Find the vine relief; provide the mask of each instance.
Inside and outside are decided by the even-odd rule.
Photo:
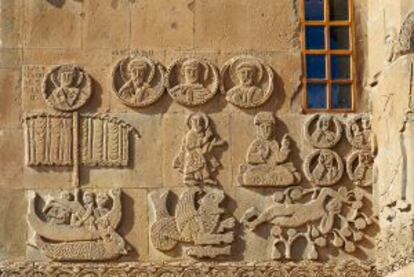
[[[249,147],[246,157],[246,162],[240,166],[240,174],[238,178],[239,184],[243,186],[268,186],[283,187],[299,183],[301,180],[301,175],[296,169],[292,163],[288,162],[290,151],[290,139],[286,133],[283,138],[280,145],[274,138],[274,134],[276,121],[272,113],[268,112],[259,112],[254,119],[254,124],[256,127],[256,138]]]
[[[219,77],[218,72],[215,66],[207,60],[199,58],[182,58],[177,60],[176,60],[168,67],[166,76],[167,80],[167,90],[173,99],[180,104],[187,106],[197,106],[205,103],[214,97],[218,89],[219,81]]]
[[[156,102],[162,95],[164,91],[164,69],[162,65],[151,59],[140,56],[131,56],[121,59],[116,65],[113,74],[113,88],[118,98],[125,104],[132,107],[146,107]]]
[[[80,108],[88,101],[92,94],[91,79],[87,73],[80,67],[77,65],[66,64],[68,65],[60,65],[53,68],[45,75],[42,85],[42,90],[43,96],[47,103],[48,104],[55,109],[61,111],[73,111]]]
[[[238,56],[231,59],[224,64],[221,71],[221,89],[226,95],[226,100],[235,105],[242,108],[250,108],[257,107],[265,103],[269,99],[273,92],[274,87],[273,86],[274,78],[272,69],[261,60],[252,56],[248,56]]]
[[[183,180],[184,184],[191,186],[206,184],[209,185],[217,185],[217,181],[212,174],[216,172],[221,165],[218,159],[213,153],[213,149],[220,146],[224,146],[226,142],[217,136],[214,132],[209,117],[203,113],[192,113],[187,118],[186,122],[188,130],[182,141],[181,148],[173,163],[173,168],[177,169],[183,176]]]
[[[261,213],[254,207],[247,210],[242,219],[243,224],[252,231],[262,224],[268,224],[272,225],[271,234],[273,240],[272,244],[273,248],[271,256],[274,260],[285,259],[292,259],[291,250],[300,237],[306,239],[306,247],[302,254],[304,259],[317,260],[320,255],[318,249],[328,247],[328,243],[349,253],[355,252],[357,248],[357,243],[365,239],[364,230],[373,223],[372,219],[362,211],[364,204],[364,194],[358,190],[347,190],[344,186],[337,190],[330,188],[314,188],[306,189],[299,187],[295,188],[288,188],[282,193],[276,192],[273,197],[275,203]]]
[[[29,210],[27,220],[34,233],[34,235],[30,243],[41,251],[44,255],[53,260],[58,261],[98,261],[111,260],[127,254],[127,246],[125,241],[116,231],[122,217],[121,192],[119,189],[113,189],[108,192],[100,192],[96,193],[88,191],[81,191],[77,189],[73,192],[67,191],[63,191],[58,195],[50,194],[43,198],[34,192],[29,192]]]
[[[185,254],[199,258],[214,258],[218,256],[229,256],[231,253],[231,245],[234,239],[233,229],[235,225],[235,219],[225,215],[225,211],[221,206],[225,198],[224,192],[216,189],[212,189],[204,191],[196,187],[192,187],[183,192],[179,199],[175,209],[175,215],[171,215],[170,210],[167,208],[171,206],[169,200],[171,191],[157,192],[150,193],[150,198],[155,214],[155,222],[151,225],[150,235],[151,241],[154,247],[161,251],[169,251],[175,248],[179,242],[190,244],[185,250]]]

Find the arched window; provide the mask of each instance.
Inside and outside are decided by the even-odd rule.
[[[355,105],[355,88],[353,56],[354,56],[353,37],[353,14],[352,0],[300,0],[302,4],[301,26],[302,34],[302,54],[305,74],[304,75],[303,83],[305,88],[304,103],[304,110],[307,112],[350,112],[354,111]]]

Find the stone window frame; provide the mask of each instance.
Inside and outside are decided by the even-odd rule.
[[[345,21],[330,21],[330,9],[329,4],[330,0],[324,0],[324,21],[315,21],[306,20],[305,15],[305,0],[300,0],[300,39],[303,75],[302,76],[303,93],[302,102],[302,109],[304,113],[318,113],[322,112],[335,113],[352,113],[357,110],[357,106],[356,99],[357,99],[356,90],[357,77],[356,70],[356,61],[355,56],[356,52],[356,44],[354,0],[347,0],[348,2],[349,14],[348,12],[349,19]],[[333,92],[332,85],[334,84],[347,84],[351,85],[351,108],[345,109],[333,108],[332,101],[331,101]],[[342,79],[332,80],[331,55],[345,55],[350,57],[350,78],[347,80]],[[308,108],[308,89],[307,84],[326,84],[326,108],[316,109]],[[325,79],[308,79],[307,76],[306,55],[313,55],[325,55]],[[349,50],[336,50],[330,49],[330,26],[339,27],[349,27]],[[306,26],[324,27],[325,31],[325,49],[318,50],[310,49],[306,49]]]

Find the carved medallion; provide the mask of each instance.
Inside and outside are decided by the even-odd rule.
[[[63,191],[58,195],[49,195],[45,197],[41,197],[32,191],[29,196],[29,210],[27,220],[34,233],[34,237],[30,243],[37,248],[49,258],[56,261],[98,261],[111,260],[127,254],[126,246],[126,242],[116,231],[122,217],[121,192],[119,189],[114,189],[107,192],[99,192],[81,191],[75,188],[74,192]]]
[[[82,68],[77,65],[68,64],[66,65],[60,65],[53,68],[45,75],[42,85],[42,92],[45,99],[48,104],[55,109],[61,111],[73,111],[80,108],[88,101],[92,94],[91,79],[87,73]]]
[[[273,84],[274,78],[272,69],[261,60],[252,56],[243,55],[235,57],[226,62],[222,68],[221,73],[221,89],[226,95],[226,100],[235,105],[242,108],[250,108],[257,107],[265,103],[269,99],[273,92]]]
[[[260,112],[255,116],[254,120],[257,130],[255,140],[251,143],[246,156],[246,162],[240,166],[240,174],[238,178],[239,184],[245,186],[272,186],[281,187],[296,184],[301,181],[301,175],[290,161],[288,162],[290,151],[290,138],[285,134],[280,145],[274,138],[274,133],[276,121],[272,113],[268,112]]]
[[[156,102],[162,95],[164,91],[164,68],[157,62],[145,57],[139,56],[131,56],[120,60],[116,65],[113,74],[113,86],[115,93],[120,100],[125,104],[132,107],[146,107]]]
[[[304,239],[308,243],[302,254],[303,259],[317,260],[320,255],[319,248],[325,248],[330,244],[337,248],[341,248],[349,253],[355,252],[357,248],[357,243],[363,240],[365,236],[363,232],[367,227],[373,223],[372,219],[367,215],[361,211],[364,206],[364,195],[356,190],[349,191],[343,186],[337,191],[331,188],[319,188],[305,189],[299,187],[295,188],[288,188],[282,193],[276,192],[273,198],[275,203],[261,213],[254,207],[248,209],[242,219],[243,224],[249,229],[253,231],[259,226],[263,224],[268,224],[272,225],[271,234],[273,238],[273,247],[272,258],[276,260],[285,259],[292,259],[292,249],[299,239]]]
[[[362,114],[354,117],[347,122],[346,129],[346,135],[347,139],[352,146],[357,149],[370,149],[372,145],[371,134],[371,123],[370,116],[366,114]]]
[[[304,162],[303,169],[306,177],[312,184],[320,186],[330,186],[336,184],[341,178],[344,172],[344,166],[342,160],[339,155],[335,152],[327,149],[318,149],[309,154],[306,158]]]
[[[192,187],[183,192],[178,201],[175,211],[175,215],[171,215],[168,207],[170,207],[169,196],[172,191],[156,192],[151,193],[150,197],[155,214],[155,222],[151,225],[150,235],[151,241],[154,247],[161,251],[168,251],[173,249],[181,242],[191,244],[191,246],[185,248],[185,252],[188,256],[192,256],[198,258],[214,258],[218,256],[229,256],[231,253],[231,245],[234,239],[233,229],[235,225],[235,220],[231,217],[225,217],[224,213],[224,209],[220,207],[225,198],[224,192],[216,189],[211,189],[204,191],[198,188]]]
[[[177,103],[187,106],[197,106],[205,103],[215,95],[218,89],[219,79],[218,72],[214,65],[204,59],[196,58],[183,58],[175,61],[170,65],[167,71],[167,88],[169,93]]]
[[[357,150],[350,154],[346,161],[347,169],[347,173],[350,179],[355,185],[363,187],[367,187],[372,185],[374,180],[373,169],[374,157],[370,151],[366,150]]]
[[[341,138],[342,134],[342,127],[340,121],[335,117],[331,115],[323,114],[315,114],[305,123],[304,132],[305,136],[311,145],[317,148],[321,148],[322,149],[327,148],[331,148],[337,144]]]
[[[217,157],[214,155],[213,150],[216,147],[223,146],[227,143],[221,139],[215,134],[211,125],[209,117],[203,113],[194,113],[189,115],[186,121],[188,130],[182,141],[181,148],[173,163],[173,168],[177,169],[183,176],[183,182],[187,185],[193,186],[206,184],[209,185],[218,185],[213,175],[221,165]]]

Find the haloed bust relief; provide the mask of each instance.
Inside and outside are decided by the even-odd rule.
[[[273,92],[273,73],[270,67],[265,64],[260,59],[250,56],[238,56],[226,62],[221,71],[221,79],[222,77],[221,88],[226,95],[226,100],[234,105],[243,108],[251,108],[259,106],[265,103],[269,99]]]
[[[130,56],[120,60],[115,67],[113,74],[113,84],[114,90],[118,98],[126,105],[134,107],[145,107],[150,105],[157,101],[162,95],[164,91],[164,70],[162,66],[156,62],[148,58],[139,56]]]

